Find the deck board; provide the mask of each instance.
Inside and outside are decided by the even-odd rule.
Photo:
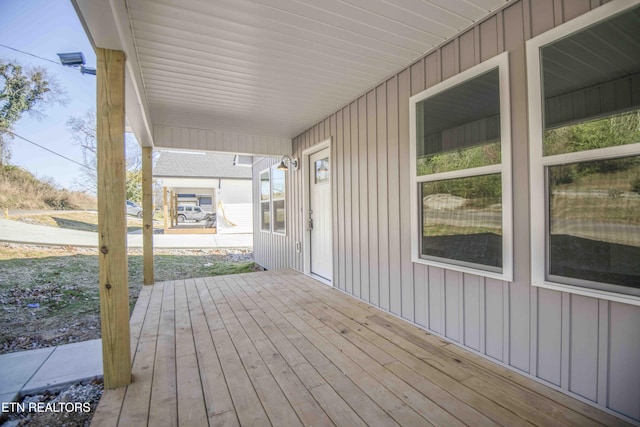
[[[625,425],[622,420],[478,356],[299,273],[287,270],[164,282],[143,289],[131,318],[133,369],[133,383],[127,387],[105,391],[91,424],[101,426],[150,425],[228,426],[311,425],[316,426],[483,425],[574,425],[578,426]]]
[[[149,425],[178,426],[177,414],[177,391],[175,354],[176,356],[175,325],[175,286],[168,285],[165,289],[163,284],[154,284],[153,288],[163,289],[162,311],[160,317],[160,321],[156,348],[154,374],[149,407]]]

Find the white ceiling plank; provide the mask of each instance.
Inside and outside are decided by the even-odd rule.
[[[251,71],[255,74],[251,74],[215,67],[210,67],[193,65],[187,66],[182,62],[168,59],[156,58],[147,62],[147,57],[141,57],[140,65],[150,73],[158,71],[172,72],[179,76],[184,76],[181,80],[186,80],[200,77],[202,79],[213,80],[229,78],[244,82],[246,86],[255,86],[257,90],[264,84],[288,92],[300,85],[299,88],[305,88],[310,85],[314,86],[335,85],[336,90],[353,88],[354,84],[358,87],[372,85],[377,82],[373,79],[365,79],[355,76],[346,76],[342,79],[330,79],[325,75],[319,75],[316,79],[315,74],[304,73],[292,76],[288,79],[286,73],[279,74],[275,72],[261,74]],[[188,66],[189,70],[185,71]]]
[[[426,30],[434,34],[440,35],[445,34],[453,34],[457,30],[470,24],[470,20],[462,18],[427,3],[422,3],[422,8],[418,9],[416,8],[410,11],[388,2],[380,0],[343,0],[345,2],[376,14],[396,21],[403,22],[407,25],[422,31]]]
[[[149,122],[199,134],[209,129],[241,135],[266,135],[276,137],[293,138],[437,46],[505,4],[507,0],[108,0],[71,0],[83,6],[77,8],[91,34],[106,43],[116,41],[125,52],[138,84],[137,97],[147,103]],[[122,44],[123,27],[129,32],[130,41]],[[207,146],[201,141],[194,146]]]
[[[291,24],[264,19],[256,22],[255,19],[242,19],[243,15],[221,13],[221,8],[216,8],[216,16],[202,14],[192,10],[153,2],[145,2],[146,11],[131,10],[134,21],[154,23],[164,27],[173,26],[185,28],[189,31],[197,32],[197,27],[201,27],[207,33],[211,27],[236,34],[240,33],[248,37],[257,37],[289,43],[294,42],[298,44],[303,43],[306,49],[312,48],[317,45],[323,46],[340,51],[347,51],[361,56],[367,56],[382,61],[386,61],[396,64],[398,60],[406,61],[406,56],[414,56],[420,52],[413,50],[403,49],[368,38],[360,37],[353,41],[335,36],[335,28],[327,26],[320,31],[303,27],[298,22]]]
[[[189,45],[192,49],[207,53],[212,44],[224,47],[232,51],[240,52],[251,55],[253,63],[275,63],[284,68],[294,65],[300,61],[307,61],[312,65],[319,66],[326,63],[340,69],[347,71],[351,68],[366,64],[370,74],[395,70],[398,65],[372,58],[367,58],[360,55],[353,55],[347,52],[343,53],[326,48],[314,50],[300,46],[283,45],[276,43],[270,43],[266,40],[254,41],[245,37],[240,37],[232,33],[226,33],[223,38],[218,30],[212,36],[180,29],[168,28],[160,25],[137,22],[134,27],[142,40],[164,40],[168,47],[174,47],[177,52],[181,46]],[[192,61],[198,61],[200,56],[193,56]]]

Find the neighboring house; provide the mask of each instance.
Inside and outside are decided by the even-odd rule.
[[[154,179],[161,180],[161,186],[177,194],[178,205],[191,205],[200,206],[204,211],[218,212],[218,228],[225,228],[226,221],[217,206],[222,206],[225,217],[235,225],[234,230],[251,231],[252,217],[251,205],[252,201],[251,167],[237,165],[233,162],[237,156],[226,154],[189,151],[160,151],[153,172]]]
[[[252,171],[255,261],[267,269],[294,269],[379,308],[496,363],[632,422],[640,422],[640,147],[639,123],[640,101],[640,1],[513,0],[383,1],[250,1],[217,3],[72,0],[96,46],[110,49],[98,55],[106,66],[119,66],[112,49],[126,52],[127,117],[143,147],[216,151],[255,155]],[[282,155],[290,156],[287,173],[276,168]]]

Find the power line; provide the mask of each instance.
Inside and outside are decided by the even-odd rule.
[[[6,132],[22,140],[32,144],[57,156],[74,163],[78,165],[91,171],[96,171],[92,168],[77,161],[67,157],[43,146],[32,141],[28,139],[16,134],[12,131],[6,130]]]
[[[56,61],[36,55],[31,53],[14,48],[0,43],[0,47],[2,47],[21,53],[40,59],[46,61],[53,63],[57,65],[63,66],[63,65]]]

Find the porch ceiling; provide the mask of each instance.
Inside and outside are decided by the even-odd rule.
[[[158,125],[214,130],[244,134],[292,138],[423,54],[504,4],[506,0],[167,0],[160,1],[140,0],[73,0],[95,46],[124,50],[129,61],[128,69],[143,119],[147,120],[146,130]]]

